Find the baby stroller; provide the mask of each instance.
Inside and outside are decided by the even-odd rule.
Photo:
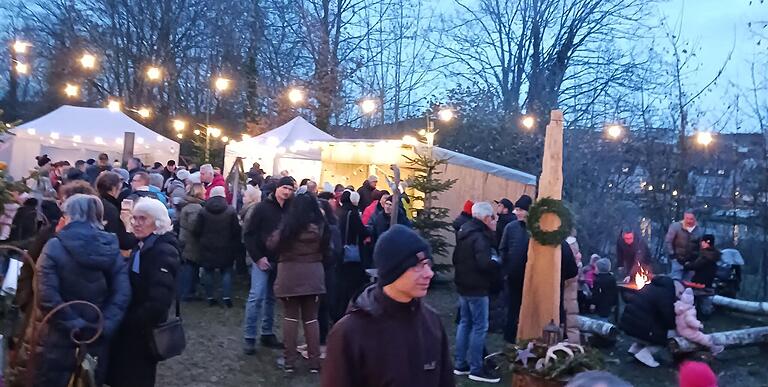
[[[717,295],[731,298],[735,298],[740,290],[741,276],[742,267],[745,263],[741,253],[735,249],[723,249],[720,261],[718,261],[718,266],[715,278],[713,282],[713,287]]]

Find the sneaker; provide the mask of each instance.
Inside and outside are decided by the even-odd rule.
[[[245,355],[252,355],[256,353],[255,344],[256,346],[255,339],[245,339],[244,342],[243,347],[243,351]]]
[[[492,383],[499,383],[501,380],[500,376],[494,372],[493,372],[484,369],[478,372],[469,374],[469,379],[475,381],[479,382]]]
[[[454,367],[454,372],[453,370],[454,375],[459,376],[465,376],[470,374],[470,370],[469,366],[466,366],[462,367]]]
[[[643,346],[637,343],[633,343],[628,350],[628,354],[629,353],[633,355],[637,354],[641,350],[643,349]]]
[[[320,368],[318,367],[311,367],[309,370],[310,373],[313,374],[318,374],[320,372]]]
[[[230,298],[226,298],[222,300],[227,308],[232,308],[233,306],[232,300]]]
[[[294,373],[295,369],[294,366],[290,365],[284,365],[283,368],[284,373],[289,374],[290,374]]]
[[[653,354],[648,348],[644,348],[634,355],[637,360],[649,367],[654,368],[658,367],[660,364],[653,358]]]
[[[270,334],[272,335],[262,335],[260,339],[261,345],[268,348],[277,349],[284,349],[284,345],[280,342],[279,341],[274,334]]]

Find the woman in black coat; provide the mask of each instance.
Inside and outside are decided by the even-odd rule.
[[[331,309],[331,316],[334,321],[338,321],[345,313],[350,300],[367,284],[367,277],[362,262],[344,262],[343,253],[341,258],[336,264],[336,280],[338,285],[336,299]],[[341,203],[339,221],[339,227],[341,234],[342,245],[356,246],[361,247],[365,238],[369,236],[366,228],[363,224],[357,205],[361,196],[356,192],[346,190],[339,199]]]
[[[96,179],[95,185],[104,206],[104,211],[105,231],[113,233],[117,236],[121,250],[130,250],[134,248],[137,242],[134,236],[126,231],[125,225],[120,217],[121,209],[121,202],[117,200],[122,188],[122,181],[120,175],[114,172],[107,171],[100,174]]]
[[[65,214],[57,236],[47,242],[36,264],[36,275],[34,279],[34,300],[30,313],[30,321],[17,353],[11,360],[10,385],[27,385],[31,381],[34,386],[66,386],[77,366],[76,358],[77,346],[71,337],[84,341],[92,339],[96,333],[94,327],[98,321],[97,311],[87,305],[77,304],[54,311],[58,306],[73,301],[87,301],[98,307],[103,317],[102,334],[92,343],[87,345],[88,353],[100,359],[95,373],[97,385],[104,382],[106,372],[108,348],[129,304],[131,293],[126,266],[120,255],[115,236],[102,230],[103,209],[99,198],[89,195],[77,194],[67,199],[63,206]]]
[[[675,283],[672,278],[665,276],[656,276],[650,283],[637,292],[629,301],[625,308],[621,318],[620,325],[626,334],[654,345],[667,345],[667,332],[675,328],[675,318],[674,303],[677,299]]]
[[[155,386],[157,361],[151,349],[151,340],[153,329],[168,320],[168,312],[175,299],[177,270],[180,264],[178,245],[176,238],[172,233],[172,224],[164,205],[155,199],[141,198],[135,206],[132,213],[133,233],[139,241],[138,247],[133,250],[128,265],[129,275],[133,296],[122,324],[114,340],[110,356],[107,383],[113,387],[132,387]]]

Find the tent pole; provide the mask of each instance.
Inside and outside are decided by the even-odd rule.
[[[135,132],[124,132],[123,148],[122,165],[125,167],[130,159],[134,157],[134,150]]]

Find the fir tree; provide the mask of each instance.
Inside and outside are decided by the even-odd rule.
[[[406,157],[410,168],[414,169],[415,175],[411,180],[410,185],[417,193],[412,199],[423,203],[423,209],[419,211],[414,221],[414,227],[428,240],[434,255],[447,255],[449,245],[445,235],[445,231],[451,230],[451,223],[447,220],[449,216],[449,209],[434,205],[440,194],[451,189],[457,179],[442,179],[438,176],[442,174],[442,166],[447,165],[448,159],[433,158],[429,151],[422,154],[416,151],[416,157],[412,158]]]

